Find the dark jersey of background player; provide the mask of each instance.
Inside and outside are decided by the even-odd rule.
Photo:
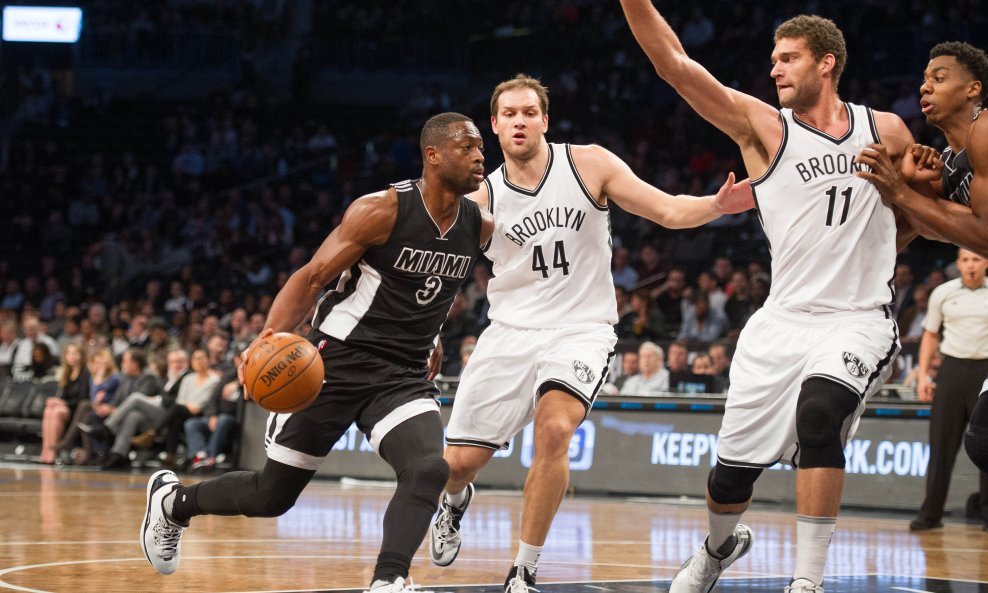
[[[424,537],[450,469],[443,459],[443,430],[431,378],[439,366],[434,352],[427,371],[426,362],[455,293],[465,278],[474,257],[493,232],[493,218],[463,196],[476,190],[483,178],[482,138],[472,120],[459,114],[447,113],[431,117],[422,130],[423,177],[356,200],[310,261],[292,275],[276,297],[259,340],[276,331],[292,331],[305,317],[326,285],[339,276],[337,287],[317,308],[313,336],[326,362],[326,384],[316,401],[300,413],[271,415],[266,439],[268,459],[261,472],[234,472],[187,488],[180,485],[174,473],[163,471],[151,476],[142,542],[147,558],[158,571],[168,575],[179,567],[179,538],[190,517],[203,514],[259,516],[278,516],[288,511],[336,441],[355,422],[395,472],[398,485],[384,518],[383,541],[370,588],[387,587],[396,592],[410,590],[405,583],[411,559]]]

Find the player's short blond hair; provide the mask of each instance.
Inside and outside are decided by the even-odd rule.
[[[836,90],[847,61],[847,52],[844,36],[833,20],[813,15],[800,15],[783,22],[776,30],[774,37],[775,43],[784,38],[801,38],[805,40],[808,47],[817,61],[829,54],[834,55],[835,63],[832,72],[833,86]]]
[[[549,106],[548,89],[537,79],[523,73],[519,73],[513,78],[502,82],[497,85],[494,90],[491,97],[490,104],[491,116],[494,117],[497,115],[499,97],[503,92],[523,88],[533,89],[538,97],[542,115],[547,115]]]

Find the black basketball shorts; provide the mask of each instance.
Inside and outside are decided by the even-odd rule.
[[[320,350],[325,367],[325,381],[321,393],[309,407],[297,413],[271,413],[267,423],[265,442],[268,458],[300,469],[317,470],[335,444],[354,422],[376,450],[387,433],[407,419],[423,413],[438,413],[439,390],[432,381],[427,380],[427,370],[407,367],[350,346],[317,332],[308,337]]]

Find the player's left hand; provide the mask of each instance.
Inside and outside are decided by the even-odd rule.
[[[726,181],[721,187],[715,197],[715,201],[718,211],[724,214],[733,214],[743,212],[755,207],[753,191],[750,184],[750,180],[746,179],[736,183],[734,173],[729,173]]]
[[[436,347],[433,351],[429,361],[428,375],[427,379],[431,381],[438,375],[441,370],[444,353],[441,340],[437,340]]]

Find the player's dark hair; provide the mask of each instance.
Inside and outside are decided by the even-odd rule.
[[[930,54],[931,60],[937,57],[946,56],[954,57],[972,76],[976,80],[981,82],[982,87],[980,99],[982,104],[988,99],[988,56],[984,51],[965,42],[952,41],[938,44],[931,49]]]
[[[828,54],[832,54],[836,60],[832,72],[833,86],[836,91],[839,81],[847,61],[847,52],[844,36],[834,22],[823,17],[812,15],[800,15],[783,22],[776,30],[774,38],[775,43],[784,38],[800,38],[805,39],[808,47],[817,61],[821,60]]]
[[[471,118],[459,113],[453,112],[444,112],[431,117],[423,126],[420,137],[420,149],[424,157],[426,147],[431,146],[437,147],[451,136],[450,126],[456,123],[463,122],[468,122],[473,123]]]

